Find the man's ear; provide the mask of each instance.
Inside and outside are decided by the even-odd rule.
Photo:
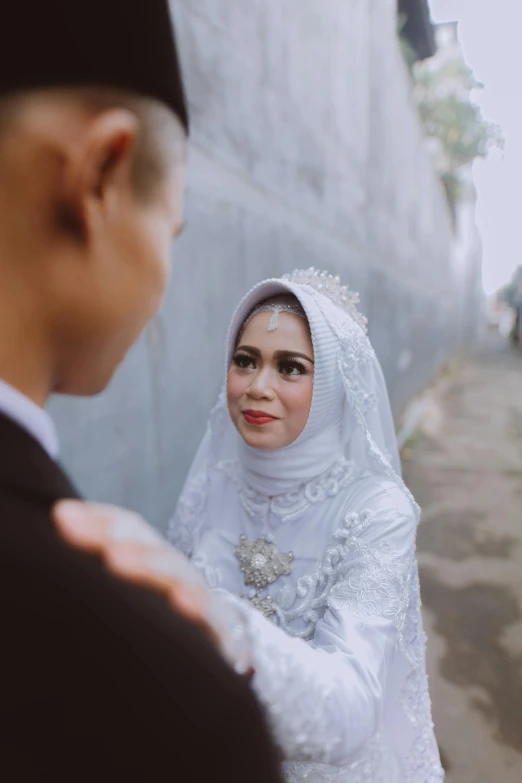
[[[99,222],[110,210],[119,189],[132,187],[132,167],[135,144],[139,130],[138,118],[130,111],[123,109],[111,109],[101,113],[91,119],[70,148],[66,163],[66,194],[64,215],[69,223],[69,227],[82,237],[86,239],[93,227],[93,221]]]

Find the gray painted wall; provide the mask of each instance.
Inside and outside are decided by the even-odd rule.
[[[137,509],[160,528],[166,524],[223,376],[223,340],[231,311],[243,293],[261,278],[312,265],[337,273],[362,295],[362,308],[370,320],[370,334],[385,371],[395,411],[431,379],[437,368],[460,344],[467,327],[460,308],[475,259],[461,249],[457,254],[446,201],[426,149],[410,94],[409,78],[396,43],[394,0],[177,0],[171,2],[183,57],[193,124],[187,209],[187,230],[174,249],[175,273],[164,305],[105,393],[95,400],[53,399],[50,405],[61,435],[63,460],[82,490],[92,498],[120,503]]]

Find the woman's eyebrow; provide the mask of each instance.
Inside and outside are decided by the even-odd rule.
[[[313,365],[314,361],[310,357],[303,353],[295,351],[285,350],[278,350],[273,353],[275,359],[288,358],[301,358],[307,361]],[[260,358],[262,355],[261,351],[256,347],[245,345],[241,345],[237,347],[236,351],[243,351]]]
[[[279,350],[274,352],[274,356],[277,358],[300,358],[304,359],[312,364],[315,362],[310,357],[303,353],[285,350]]]
[[[254,347],[245,345],[241,345],[236,348],[237,351],[241,350],[252,354],[259,357],[261,356],[261,351],[258,349]]]

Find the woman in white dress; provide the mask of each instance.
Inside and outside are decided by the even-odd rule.
[[[403,483],[388,396],[379,363],[365,333],[365,322],[355,308],[356,298],[333,277],[311,269],[259,284],[242,300],[232,320],[227,343],[226,382],[188,476],[169,530],[172,544],[190,558],[204,576],[206,585],[195,583],[193,567],[150,530],[144,532],[141,522],[99,526],[103,533],[65,533],[72,542],[104,550],[110,566],[121,574],[169,589],[169,584],[183,585],[175,603],[191,613],[191,591],[202,599],[198,605],[221,644],[224,652],[240,672],[250,671],[251,684],[264,708],[283,757],[287,780],[294,783],[437,783],[444,777],[434,736],[425,663],[425,636],[422,626],[415,542],[419,508]],[[124,540],[140,544],[129,560]]]
[[[199,566],[209,586],[239,610],[246,633],[255,689],[284,756],[288,780],[328,783],[433,783],[444,779],[433,731],[425,661],[425,637],[422,627],[415,543],[419,509],[403,483],[389,401],[381,369],[365,332],[365,323],[355,308],[355,296],[342,287],[338,279],[312,269],[258,284],[241,302],[232,320],[227,345],[227,385],[211,415],[208,428],[192,467],[170,527],[170,540]]]

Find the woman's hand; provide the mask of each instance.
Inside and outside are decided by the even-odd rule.
[[[117,576],[160,592],[174,609],[202,628],[236,669],[243,673],[249,669],[246,640],[241,634],[241,618],[236,608],[230,602],[212,594],[206,585],[200,573],[186,557],[172,546],[137,514],[118,507],[73,500],[63,500],[54,505],[52,516],[60,534],[71,546],[101,556],[109,570]]]

